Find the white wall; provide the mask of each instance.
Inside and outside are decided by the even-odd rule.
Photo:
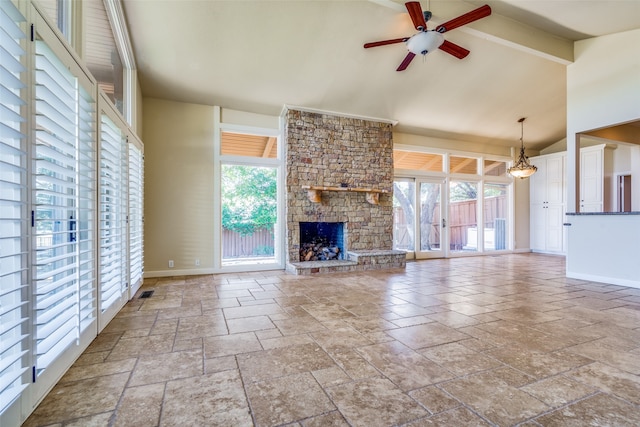
[[[577,134],[588,131],[640,120],[640,56],[637,49],[640,44],[640,29],[586,40],[575,43],[575,62],[567,67],[567,156],[568,212],[576,212],[577,200],[576,158],[578,158]],[[567,276],[630,286],[640,286],[637,257],[640,250],[640,215],[578,215],[571,218],[572,225],[568,233]],[[634,170],[639,170],[632,159],[631,165]]]
[[[637,257],[640,252],[640,215],[577,215],[568,217],[571,225],[568,229],[568,251],[566,273],[568,277],[640,288],[640,267],[637,261]],[[608,219],[603,222],[602,217]]]
[[[632,205],[631,207],[632,211],[640,211],[640,172],[632,174]],[[631,170],[636,171],[640,171],[640,146],[631,147],[631,156],[630,162],[631,166]]]
[[[576,212],[576,134],[583,132],[638,120],[640,119],[640,56],[637,49],[640,44],[640,29],[626,32],[579,41],[575,45],[575,62],[567,67],[567,126],[568,212]]]

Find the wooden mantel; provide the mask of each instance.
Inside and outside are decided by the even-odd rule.
[[[308,186],[306,185],[301,188],[308,191],[307,192],[308,199],[312,202],[317,203],[321,203],[321,195],[323,191],[348,192],[362,192],[366,193],[366,201],[373,205],[379,205],[379,194],[384,193],[390,192],[387,190],[368,188],[346,187],[318,186]]]

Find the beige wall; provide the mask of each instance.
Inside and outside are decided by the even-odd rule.
[[[167,275],[181,271],[195,269],[195,260],[200,259],[200,269],[213,268],[213,190],[214,180],[213,159],[214,107],[182,103],[148,98],[143,99],[143,139],[145,146],[145,272],[167,271]],[[174,260],[174,269],[168,269],[168,260]]]

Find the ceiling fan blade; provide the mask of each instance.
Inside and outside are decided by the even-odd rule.
[[[397,71],[402,71],[406,69],[409,65],[413,59],[416,55],[414,53],[410,52],[409,52],[402,62],[396,70]]]
[[[437,26],[435,30],[441,33],[452,30],[459,27],[480,19],[490,15],[491,13],[491,8],[487,4],[476,9],[451,20]]]
[[[426,30],[426,23],[422,9],[420,3],[416,1],[405,2],[405,5],[411,18],[413,23],[416,30],[421,31]]]
[[[438,47],[445,52],[450,54],[460,59],[465,58],[470,52],[470,51],[454,43],[445,40],[442,45]]]
[[[410,37],[407,37],[403,38],[393,39],[380,41],[367,43],[364,44],[364,48],[369,48],[386,45],[398,43],[407,41]]]

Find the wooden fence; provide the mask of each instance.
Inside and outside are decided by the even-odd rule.
[[[231,230],[223,229],[222,238],[223,258],[233,258],[257,256],[266,256],[273,255],[274,251],[274,242],[273,231],[270,229],[261,229],[249,235],[242,235]]]
[[[450,236],[450,250],[462,250],[468,246],[468,229],[477,228],[477,200],[469,200],[468,201],[450,202],[450,207],[448,224]],[[506,195],[484,198],[484,217],[485,229],[493,229],[498,223],[498,227],[505,227],[504,220],[508,216],[506,200]],[[411,250],[410,236],[407,227],[407,221],[403,208],[398,207],[394,209],[394,248],[400,249]],[[439,246],[441,229],[440,206],[436,204],[430,229],[429,242],[431,248],[438,250]],[[496,242],[496,249],[505,249],[503,241],[506,237],[503,229],[500,230],[500,242]]]

